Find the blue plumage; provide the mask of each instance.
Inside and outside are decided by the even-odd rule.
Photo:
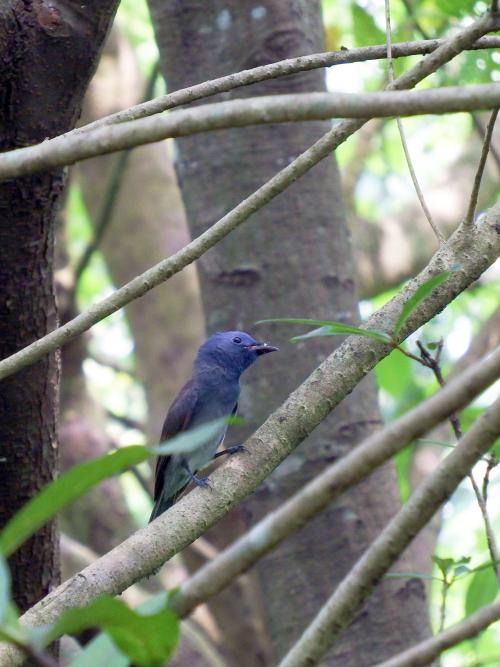
[[[277,350],[277,348],[255,340],[245,332],[237,331],[214,333],[199,349],[193,366],[192,377],[181,390],[171,406],[164,423],[161,436],[162,443],[181,432],[214,420],[235,414],[240,390],[239,379],[242,373],[261,355]],[[156,469],[154,499],[155,503],[151,516],[150,521],[168,509],[190,481],[201,486],[209,485],[206,479],[196,477],[195,473],[209,463],[216,455],[216,450],[223,441],[227,430],[226,424],[215,437],[190,453],[182,455],[162,456],[158,458]],[[220,453],[233,454],[242,447],[233,447]]]

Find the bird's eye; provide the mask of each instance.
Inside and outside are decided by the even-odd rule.
[[[237,344],[241,343],[241,338],[237,336],[233,338],[233,342]]]

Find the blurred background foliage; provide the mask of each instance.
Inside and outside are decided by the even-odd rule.
[[[116,313],[93,328],[75,365],[64,365],[64,377],[70,377],[72,387],[79,383],[77,406],[81,405],[82,393],[97,426],[101,448],[147,442],[160,434],[159,413],[164,412],[189,371],[190,359],[204,333],[200,307],[180,306],[175,316],[165,311],[166,324],[150,334],[160,340],[151,347],[149,360],[139,359],[137,338],[148,329],[147,309],[134,322],[130,311]],[[436,245],[419,207],[408,173],[395,121],[384,119],[372,121],[337,151],[358,266],[362,313],[365,317],[386,302],[434,251]],[[136,187],[130,193],[124,177],[102,239],[75,285],[75,267],[95,233],[94,222],[103,203],[88,195],[88,173],[79,168],[72,169],[59,241],[61,259],[58,274],[61,304],[68,304],[68,312],[83,310],[115,288],[113,276],[121,275],[113,264],[112,246],[118,247],[123,265],[130,262],[133,273],[146,268],[154,260],[145,248],[142,264],[136,260],[127,243],[140,247],[145,234],[153,234],[140,211],[151,209],[154,196],[146,184],[149,172],[139,165],[128,162]],[[445,626],[457,621],[497,596],[497,588],[491,567],[475,572],[469,572],[489,559],[480,513],[468,482],[463,483],[428,530],[435,564],[428,557],[419,574],[430,581],[430,611],[435,630],[440,626],[445,591]],[[443,117],[421,117],[403,120],[409,147],[424,192],[437,224],[449,235],[465,212],[486,120],[484,115],[457,114]],[[414,352],[416,338],[428,342],[444,338],[443,373],[446,378],[498,343],[500,326],[498,269],[493,268],[435,319],[407,341],[406,347]],[[141,100],[158,57],[147,7],[143,0],[122,0],[110,42],[97,73],[116,94],[116,109]],[[483,0],[404,0],[392,3],[393,42],[442,36],[465,24],[488,8]],[[385,43],[383,0],[322,0],[327,50]],[[391,421],[437,390],[436,381],[430,372],[396,350],[375,369],[384,418]],[[395,457],[402,502],[454,443],[451,430],[445,426]],[[498,81],[500,55],[491,50],[464,53],[421,85],[426,87]],[[474,640],[466,642],[443,655],[443,667],[465,667],[500,664],[500,628],[498,623]],[[351,92],[377,90],[386,80],[385,60],[331,67],[326,73],[329,88]],[[145,465],[119,479],[131,526],[145,524],[149,513],[151,468]],[[182,206],[178,194],[161,203],[160,222],[169,240],[154,238],[163,257],[181,245],[187,231],[173,231],[169,216],[174,208],[182,218]],[[479,203],[479,212],[492,205],[498,196],[499,158],[496,151],[489,156]],[[93,161],[92,171],[102,186],[99,194],[104,201],[116,163],[112,157]],[[500,526],[499,473],[494,468],[489,478],[489,510],[494,527]],[[164,286],[154,290],[170,300],[181,299],[184,282],[189,281],[190,298],[197,299],[194,275],[183,272],[177,285],[178,297]],[[461,414],[464,430],[498,389],[497,385]],[[132,207],[129,197],[135,197],[132,220],[138,231],[136,238],[120,228],[119,211]],[[82,500],[62,527],[70,537],[85,541],[74,518],[86,510]],[[169,378],[170,358],[158,360],[159,350],[183,349],[185,360]],[[89,541],[98,553],[121,539],[111,523],[103,528],[104,542]],[[157,380],[159,399],[148,396],[152,382],[147,369],[157,368],[165,369]],[[201,612],[194,619],[217,646],[217,634]],[[69,402],[65,412],[65,385],[63,381],[63,429],[74,420],[75,406]],[[181,338],[170,330],[172,318],[191,333]],[[395,61],[396,75],[418,59],[413,57]],[[168,582],[183,577],[181,563],[174,561]],[[90,99],[103,89],[93,83],[89,92],[89,108],[101,108]],[[172,146],[160,145],[161,160],[171,160]],[[162,78],[156,77],[154,96],[166,90]],[[474,471],[479,481],[484,477],[485,462]],[[73,447],[75,431],[68,428],[68,447]],[[500,150],[498,129],[493,144]],[[151,400],[156,400],[160,406],[152,410]],[[117,110],[108,104],[104,113]],[[172,174],[163,177],[174,183]]]

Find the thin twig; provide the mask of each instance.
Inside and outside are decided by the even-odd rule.
[[[471,115],[473,122],[478,134],[483,142],[485,138],[485,130],[481,122],[478,117],[475,113],[471,113]],[[490,147],[490,154],[494,161],[496,165],[498,170],[500,171],[500,155],[492,141]]]
[[[386,45],[381,45],[348,49],[343,49],[339,51],[308,55],[276,62],[235,73],[188,87],[156,98],[146,103],[137,105],[104,117],[69,132],[66,136],[76,133],[86,132],[102,126],[146,117],[211,96],[263,81],[300,72],[338,65],[382,59],[386,59]],[[442,38],[393,44],[392,50],[392,58],[429,54],[448,41]],[[495,36],[479,37],[475,42],[466,46],[464,50],[494,49],[500,47],[500,37]]]
[[[487,542],[488,549],[499,587],[500,587],[500,572],[498,564],[499,558],[499,553],[494,533],[488,513],[485,499],[480,490],[471,470],[468,475],[482,516]],[[442,372],[440,364],[440,358],[444,340],[440,340],[436,353],[434,358],[421,342],[417,340],[417,345],[420,351],[421,357],[421,363],[432,370],[440,386],[443,387],[446,385]],[[460,422],[457,414],[453,414],[448,417],[456,437],[458,441],[463,435]]]
[[[500,601],[489,604],[459,623],[450,627],[446,630],[402,652],[390,659],[374,666],[379,667],[422,667],[430,664],[445,650],[477,635],[500,618]],[[493,664],[500,664],[497,657]],[[474,662],[475,666],[483,663]]]
[[[447,598],[450,586],[450,584],[445,575],[442,581],[441,603],[440,608],[440,613],[439,632],[443,632],[446,622],[446,612]]]
[[[415,171],[407,143],[401,119],[398,115],[396,120],[401,142],[410,174],[416,193],[425,216],[438,240],[440,244],[445,243],[445,238],[435,223],[426,202]],[[387,65],[389,82],[392,84],[394,80],[394,73],[392,51],[391,22],[390,17],[390,0],[385,0],[386,41],[387,43]]]
[[[105,192],[102,205],[97,215],[93,237],[83,252],[76,266],[74,273],[74,285],[73,290],[76,291],[82,275],[88,266],[92,258],[94,253],[99,247],[103,237],[112,220],[114,208],[120,191],[123,178],[131,151],[131,149],[126,149],[117,156]],[[158,63],[155,63],[146,84],[143,96],[143,103],[151,99],[155,86],[159,76],[159,68]]]
[[[482,178],[486,161],[490,147],[494,127],[498,113],[498,109],[495,109],[491,115],[487,126],[484,140],[480,159],[475,177],[468,208],[464,221],[466,225],[471,225],[474,220],[474,216],[477,204],[478,196]]]
[[[488,498],[488,489],[491,471],[497,466],[499,462],[495,455],[490,455],[487,459],[487,465],[485,473],[483,480],[482,493],[484,501],[486,505]]]

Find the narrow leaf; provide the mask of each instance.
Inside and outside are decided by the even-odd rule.
[[[145,460],[149,454],[147,448],[140,446],[133,446],[117,450],[107,455],[75,466],[47,486],[16,513],[0,534],[0,552],[7,556],[17,549],[22,543],[61,509],[79,497],[99,482]]]
[[[413,311],[430,293],[433,289],[446,280],[450,273],[450,271],[445,271],[434,276],[421,285],[409,299],[404,304],[397,322],[395,330],[396,337],[403,325],[409,316]]]
[[[390,336],[382,331],[364,329],[343,323],[334,321],[294,318],[279,318],[275,319],[260,320],[255,324],[268,323],[300,324],[321,327],[301,336],[296,336],[291,339],[294,342],[305,339],[315,337],[341,335],[358,335],[375,339],[380,342],[387,343],[391,341]]]
[[[239,418],[230,417],[215,420],[180,434],[166,442],[156,446],[147,448],[150,453],[161,455],[169,455],[190,452],[211,439],[218,434],[225,423],[233,422],[234,418],[236,423]]]
[[[159,447],[132,446],[122,448],[104,456],[77,465],[61,475],[41,491],[15,514],[0,534],[0,553],[8,556],[60,510],[78,498],[94,486],[105,479],[142,462],[152,454],[171,454],[191,451],[211,438],[219,431],[225,420],[220,419],[178,435]]]

